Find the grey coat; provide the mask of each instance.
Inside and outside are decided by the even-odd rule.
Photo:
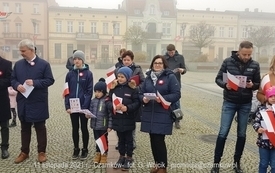
[[[105,105],[106,96],[103,97],[99,99],[97,98],[93,98],[91,101],[90,105],[90,109],[89,110],[98,118],[92,118],[91,121],[90,127],[95,130],[107,130],[107,128],[112,128],[112,118],[110,113],[107,108],[106,103]]]

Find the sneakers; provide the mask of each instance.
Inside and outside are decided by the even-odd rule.
[[[85,149],[83,148],[81,153],[80,160],[86,160],[88,155],[88,149]]]
[[[80,151],[80,149],[78,148],[74,148],[73,154],[72,157],[73,160],[78,159]]]
[[[211,173],[219,173],[219,163],[214,163],[212,169],[211,168]]]
[[[19,156],[15,159],[14,163],[16,163],[17,164],[22,162],[28,158],[30,156],[28,154],[21,152]]]
[[[9,126],[9,127],[13,127],[17,126],[16,121],[14,120],[12,120],[12,122]]]
[[[127,157],[125,160],[124,165],[123,163],[122,169],[123,171],[127,171],[131,168],[133,161],[134,160],[130,157]]]
[[[123,168],[121,167],[124,165],[126,158],[124,156],[120,156],[119,159],[113,167],[115,169]]]
[[[93,159],[93,163],[96,164],[98,164],[101,160],[101,156],[100,152],[97,152]]]
[[[243,173],[243,170],[241,169],[240,162],[236,162],[233,164],[233,168],[235,171],[235,173]]]
[[[101,155],[100,163],[103,164],[107,163],[107,154],[102,154],[104,155]]]

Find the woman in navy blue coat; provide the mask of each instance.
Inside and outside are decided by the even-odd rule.
[[[165,141],[165,135],[172,135],[173,121],[171,117],[171,108],[165,109],[161,102],[161,100],[158,96],[153,100],[145,97],[143,93],[154,93],[157,95],[157,91],[168,102],[174,103],[180,99],[180,86],[175,76],[172,71],[168,69],[168,65],[166,60],[162,55],[158,55],[153,58],[150,66],[150,70],[145,74],[147,75],[143,84],[141,88],[140,98],[144,106],[143,108],[141,122],[141,131],[144,132],[149,133],[152,153],[156,164],[154,168],[152,168],[151,173],[166,173],[167,161],[167,151]]]

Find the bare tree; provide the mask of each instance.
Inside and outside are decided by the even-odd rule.
[[[140,47],[143,42],[145,42],[146,38],[146,33],[140,26],[134,25],[132,26],[130,26],[127,30],[124,36],[123,37],[124,41],[129,42],[131,43],[133,48],[132,48],[134,52],[135,48]]]
[[[206,47],[212,44],[213,42],[212,38],[214,34],[215,30],[215,27],[211,25],[204,23],[206,22],[201,22],[199,23],[191,26],[189,31],[190,33],[190,40],[194,45],[200,49],[200,53],[203,47]]]
[[[260,56],[260,49],[263,47],[268,46],[272,44],[274,44],[275,40],[274,41],[275,33],[275,28],[272,26],[262,26],[258,27],[249,27],[248,30],[248,40],[252,42],[258,49],[258,56]]]

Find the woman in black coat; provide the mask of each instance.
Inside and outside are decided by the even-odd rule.
[[[0,109],[1,107],[0,116],[1,136],[2,141],[1,146],[2,154],[1,152],[2,159],[5,159],[9,157],[8,149],[9,143],[9,129],[8,127],[9,119],[11,119],[10,104],[9,96],[8,92],[8,88],[11,84],[10,80],[12,71],[12,64],[11,62],[0,57]]]

